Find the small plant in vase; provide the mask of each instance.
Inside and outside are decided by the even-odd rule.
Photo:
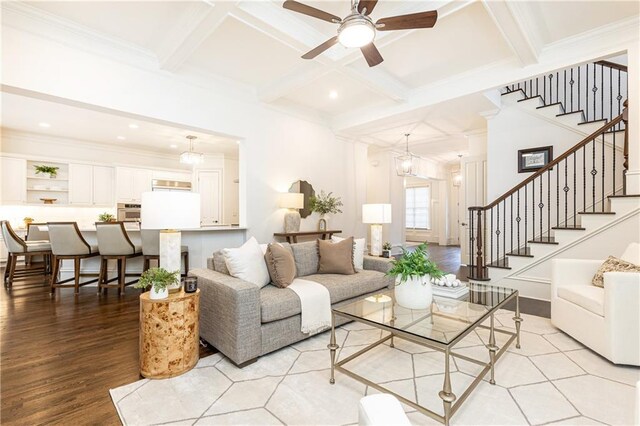
[[[402,306],[411,309],[426,309],[432,302],[432,293],[431,278],[441,278],[444,274],[433,261],[429,258],[427,250],[427,244],[423,243],[417,247],[414,251],[410,252],[403,248],[403,254],[399,259],[391,261],[392,267],[387,273],[387,275],[396,277],[395,297],[397,302]]]
[[[105,212],[100,214],[99,214],[98,218],[99,222],[113,222],[115,221],[115,217],[114,215],[107,212]]]
[[[34,219],[30,217],[25,217],[23,220],[24,223],[27,228],[29,224],[34,222]]]
[[[319,195],[310,197],[310,211],[319,213],[321,217],[319,223],[318,228],[321,232],[327,230],[327,220],[325,216],[328,214],[333,214],[342,213],[341,208],[343,204],[340,197],[334,197],[331,192],[327,193],[320,191]]]
[[[150,295],[150,299],[164,299],[168,297],[169,292],[168,287],[174,283],[178,282],[180,271],[170,272],[163,268],[150,268],[142,274],[138,282],[133,287],[145,289],[151,286]]]
[[[56,178],[58,173],[59,167],[50,166],[42,165],[34,165],[36,175],[41,174],[49,178]]]
[[[382,257],[387,258],[389,258],[392,247],[391,243],[389,242],[385,242],[382,247]]]

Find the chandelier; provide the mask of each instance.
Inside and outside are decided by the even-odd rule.
[[[413,154],[409,151],[409,138],[410,134],[405,134],[406,140],[406,150],[404,154],[396,157],[395,158],[396,171],[398,176],[418,176],[418,170],[420,157]]]
[[[204,160],[204,155],[205,154],[193,151],[193,141],[198,137],[191,135],[185,136],[189,141],[189,150],[185,151],[180,154],[180,162],[184,164],[191,164],[189,165],[201,164]]]

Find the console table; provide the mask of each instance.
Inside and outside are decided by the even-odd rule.
[[[328,238],[330,239],[333,234],[339,234],[343,232],[340,230],[326,230],[322,231],[308,231],[296,232],[284,233],[286,232],[278,233],[273,233],[274,237],[278,237],[285,238],[288,243],[298,243],[297,238],[300,236],[304,237],[307,236],[320,236],[324,240]]]

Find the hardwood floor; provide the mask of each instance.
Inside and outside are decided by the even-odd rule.
[[[60,289],[56,298],[51,297],[42,277],[29,280],[15,283],[11,292],[4,288],[0,292],[0,339],[2,343],[0,357],[0,382],[1,402],[0,421],[3,425],[70,424],[87,424],[116,425],[120,422],[109,395],[109,389],[130,383],[140,378],[138,366],[138,339],[139,291],[129,287],[120,298],[113,290],[107,295],[98,296],[95,287],[81,287],[79,296],[74,297],[72,289]],[[215,350],[201,347],[201,357],[210,354]]]

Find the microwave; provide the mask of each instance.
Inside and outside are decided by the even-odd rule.
[[[117,206],[117,221],[141,221],[141,205],[137,204],[119,203]]]

